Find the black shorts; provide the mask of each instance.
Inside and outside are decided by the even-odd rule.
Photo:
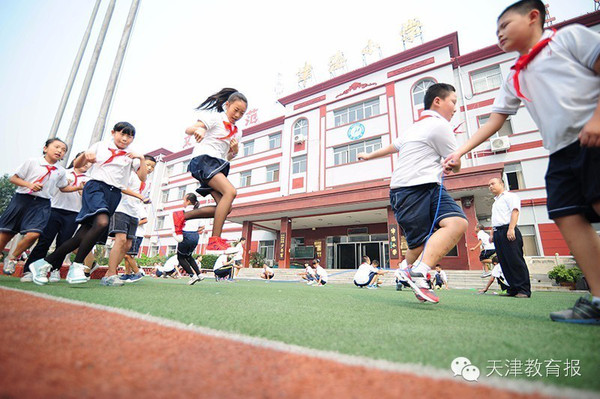
[[[444,187],[436,183],[429,183],[415,186],[396,188],[390,190],[390,202],[396,218],[397,222],[401,226],[408,244],[409,249],[413,249],[418,247],[424,243],[433,223],[437,228],[441,219],[452,217],[461,217],[467,219],[461,208],[447,192]],[[438,214],[437,218],[433,221],[440,196],[440,186],[442,190]]]
[[[133,239],[131,247],[127,252],[127,256],[128,255],[136,257],[139,253],[140,247],[144,237],[141,237],[137,236]]]
[[[207,184],[217,173],[222,173],[226,176],[228,176],[230,165],[227,161],[207,155],[201,155],[192,159],[188,167],[188,172],[190,172],[192,176],[200,182],[200,187],[195,190],[202,196],[208,196],[213,189]]]
[[[131,239],[132,240],[136,238],[136,233],[139,222],[137,218],[131,216],[121,212],[117,212],[110,218],[109,229],[109,236],[113,237],[117,234],[125,234],[127,239]]]
[[[16,234],[25,234],[29,232],[33,232],[42,233],[46,226],[51,214],[51,204],[50,200],[42,197],[26,194],[15,193],[11,199],[10,203],[0,218],[0,231]]]
[[[550,219],[576,214],[583,214],[591,223],[600,222],[600,216],[593,211],[592,204],[600,200],[600,148],[581,147],[578,141],[550,155],[548,169],[545,176],[547,195],[547,206]]]
[[[482,250],[480,254],[479,259],[481,261],[488,259],[490,259],[496,252],[496,250],[494,249],[492,250]]]
[[[77,217],[76,221],[81,224],[87,222],[91,222],[93,216],[102,213],[108,214],[109,217],[113,215],[121,199],[121,190],[118,188],[97,180],[89,180],[84,187],[82,197],[82,207]]]

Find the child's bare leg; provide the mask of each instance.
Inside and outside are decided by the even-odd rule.
[[[125,264],[126,272],[129,273],[131,272],[136,274],[139,273],[139,268],[136,261],[135,260],[131,255],[126,254],[124,260],[125,258]]]
[[[577,263],[583,272],[585,276],[591,292],[593,296],[600,297],[600,268],[597,263],[600,258],[600,238],[596,233],[594,229],[587,219],[581,214],[570,215],[554,219],[557,225]],[[595,211],[599,213],[600,204],[596,203],[594,206]]]
[[[427,243],[425,254],[423,256],[423,262],[430,267],[434,266],[453,248],[464,235],[468,226],[467,220],[461,217],[448,217],[450,218],[445,218],[440,221],[440,228],[435,231],[430,237]]]
[[[123,259],[128,249],[131,244],[131,240],[127,239],[125,234],[121,233],[117,233],[115,236],[115,241],[112,249],[109,256],[108,269],[105,275],[106,277],[118,274],[117,273],[117,269],[119,264]],[[127,245],[129,242],[129,246]]]
[[[0,235],[0,252],[1,254],[4,250],[6,246],[10,241],[16,234],[15,233],[5,232],[1,232]]]
[[[33,245],[35,241],[40,237],[40,233],[36,232],[28,232],[18,244],[14,250],[9,256],[10,259],[16,259],[20,257],[23,252]]]
[[[415,263],[421,254],[423,250],[423,245],[420,246],[412,249],[408,249],[406,252],[405,257],[406,260],[408,265],[411,265]]]

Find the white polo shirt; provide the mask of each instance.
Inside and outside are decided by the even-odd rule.
[[[90,147],[86,152],[92,152],[96,154],[96,163],[94,163],[88,172],[91,180],[98,180],[121,189],[127,187],[131,173],[136,173],[140,166],[140,160],[130,158],[126,155],[122,155],[116,156],[111,159],[112,154],[111,149],[115,152],[123,151],[127,153],[133,152],[131,146],[121,150],[116,146],[111,138],[111,142],[97,142]]]
[[[576,141],[582,128],[590,119],[598,103],[600,96],[600,76],[596,75],[593,69],[593,65],[600,55],[600,34],[576,23],[558,31],[546,47],[520,72],[519,79],[521,93],[532,101],[523,100],[524,105],[540,130],[544,147],[553,153]],[[514,71],[511,71],[502,85],[492,107],[492,112],[509,115],[515,115],[522,100],[517,97],[513,81]],[[552,31],[544,31],[542,40],[552,35]]]
[[[123,194],[120,201],[118,206],[115,212],[120,212],[125,214],[134,218],[139,218],[140,208],[139,204],[144,202],[135,197],[131,196],[127,194]],[[143,195],[144,191],[141,181],[136,173],[131,173],[129,179],[127,186],[131,191],[137,192]]]
[[[178,260],[176,255],[173,255],[167,260],[163,266],[157,266],[157,270],[161,271],[162,272],[170,272],[175,270],[175,268],[178,264]]]
[[[435,276],[440,275],[441,278],[444,283],[446,283],[448,282],[447,275],[444,270],[440,270],[440,272],[435,271],[433,279],[434,278],[435,280]]]
[[[437,112],[431,110],[427,110],[422,112],[422,117],[427,117],[415,123],[397,139],[393,141],[394,147],[399,151],[397,166],[393,172],[390,184],[390,188],[406,187],[429,183],[440,183],[443,170],[442,160],[457,149],[455,136],[451,124]]]
[[[491,242],[490,241],[490,237],[484,230],[480,230],[477,234],[478,239],[482,242],[482,250],[495,250],[495,245]]]
[[[359,267],[356,273],[355,272],[354,281],[358,284],[365,284],[369,282],[369,279],[370,273],[374,272],[377,273],[378,269],[367,263],[362,263]]]
[[[214,267],[213,265],[213,270],[217,270],[223,267],[227,261],[228,256],[227,254],[223,254],[219,256],[215,262]]]
[[[521,199],[515,194],[506,190],[494,198],[495,201],[492,207],[492,226],[497,227],[509,224],[511,219],[512,211],[516,209],[520,212],[521,206]]]
[[[190,232],[197,232],[198,230],[201,226],[205,226],[205,219],[188,219],[190,220],[186,220],[185,225],[183,229],[183,231]],[[194,206],[190,205],[186,207],[185,208],[185,213],[194,209]]]
[[[138,212],[138,218],[140,222],[143,218],[148,218],[148,212],[147,214],[146,204],[140,201]],[[138,224],[136,232],[136,237],[144,237],[146,232],[146,227],[148,223],[147,223],[140,225]]]
[[[39,180],[43,187],[40,191],[33,192],[27,187],[18,186],[15,192],[21,194],[27,194],[38,197],[49,199],[53,197],[59,190],[59,188],[65,188],[68,184],[65,169],[57,163],[55,164],[49,164],[43,156],[29,159],[19,166],[15,174],[22,179],[28,182],[32,182]],[[57,168],[48,173],[48,167]]]
[[[315,272],[316,273],[314,269],[309,265],[310,266],[306,266],[305,271],[307,274],[308,275],[315,276]]]
[[[241,242],[237,244],[235,248],[237,251],[234,257],[234,261],[236,261],[243,260],[243,256],[244,248],[242,243]]]
[[[59,190],[52,198],[51,203],[52,208],[61,209],[73,212],[79,212],[82,204],[82,191],[77,191],[64,193]],[[86,182],[89,177],[85,174],[77,174],[73,168],[66,171],[66,178],[70,187],[77,187]]]
[[[202,122],[206,126],[207,130],[202,141],[194,146],[193,157],[201,155],[207,155],[227,161],[227,156],[230,148],[230,144],[232,137],[226,138],[230,133],[226,127],[224,122],[230,123],[225,112],[221,112],[202,110],[197,113],[197,120]],[[232,136],[239,142],[242,136],[241,128]]]
[[[328,278],[328,275],[325,269],[318,265],[316,268],[316,273],[320,278],[322,281],[327,282]]]

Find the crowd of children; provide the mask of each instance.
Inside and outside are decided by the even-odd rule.
[[[600,34],[579,25],[568,26],[558,31],[544,30],[545,6],[540,0],[521,0],[506,8],[497,19],[497,34],[500,48],[506,52],[518,51],[520,55],[497,95],[490,118],[459,148],[450,122],[456,110],[457,98],[455,87],[439,82],[429,87],[424,97],[424,110],[417,121],[386,148],[357,154],[359,160],[364,161],[400,153],[390,182],[390,205],[408,243],[408,251],[396,274],[397,283],[410,287],[419,301],[436,303],[440,301],[432,288],[448,288],[446,274],[439,267],[431,279],[430,271],[464,236],[468,226],[465,214],[443,187],[443,176],[460,170],[462,157],[495,133],[509,116],[515,114],[523,102],[540,130],[544,146],[550,153],[546,182],[549,217],[555,221],[590,286],[591,296],[580,298],[572,308],[551,314],[552,321],[600,324],[600,239],[591,224],[600,221],[600,98]],[[55,138],[44,143],[43,156],[26,160],[9,180],[19,188],[0,220],[0,251],[18,233],[24,237],[4,260],[4,274],[13,274],[19,256],[37,241],[25,268],[23,279],[41,285],[58,280],[57,273],[67,255],[76,252],[67,277],[69,284],[80,284],[88,281],[89,263],[86,259],[96,244],[105,242],[107,234],[115,238],[103,284],[110,287],[138,281],[141,275],[135,261],[141,236],[136,234],[147,219],[143,204],[148,202],[145,181],[157,162],[151,157],[137,153],[131,145],[136,134],[135,128],[127,122],[119,122],[112,129],[112,140],[98,143],[78,155],[67,171],[59,164],[67,150],[65,142]],[[246,97],[235,89],[225,88],[203,101],[199,106],[196,121],[184,131],[197,141],[188,170],[199,183],[198,194],[212,197],[216,205],[199,207],[196,194],[186,194],[183,210],[172,213],[178,254],[167,262],[180,264],[190,277],[189,285],[201,281],[203,277],[192,255],[204,226],[198,221],[211,218],[214,226],[206,249],[221,253],[213,268],[216,279],[230,281],[242,266],[243,241],[233,248],[221,237],[223,225],[238,192],[227,178],[231,160],[237,155],[241,132],[235,124],[243,117],[248,105]],[[512,226],[494,226],[496,236],[493,242],[479,224],[476,229],[480,241],[473,251],[480,248],[485,276],[492,275],[482,293],[487,291],[495,279],[514,297],[493,252],[504,262],[511,258],[505,252],[516,236]],[[357,287],[376,288],[383,272],[366,256],[353,278]],[[324,286],[328,281],[327,271],[315,260],[300,275],[309,285]],[[274,270],[265,265],[259,277],[270,281],[274,275]],[[125,258],[127,267],[125,275],[117,277],[117,267]],[[53,253],[47,253],[55,238],[57,245]],[[160,273],[174,273],[177,267],[166,270],[166,265]]]

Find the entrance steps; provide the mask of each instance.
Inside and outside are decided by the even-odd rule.
[[[484,288],[488,281],[489,277],[481,278],[482,271],[468,271],[444,270],[448,277],[448,284],[450,289],[477,289]],[[535,273],[530,273],[532,291],[569,291],[569,288],[555,285],[545,274]],[[353,280],[356,269],[328,269],[328,284],[353,284]],[[274,268],[275,276],[274,281],[302,282],[301,278],[298,274],[305,269],[282,269]],[[259,279],[263,268],[245,268],[240,270],[237,278],[242,279]],[[394,270],[387,270],[382,279],[383,286],[395,286]],[[497,283],[493,283],[490,289],[498,289]]]

